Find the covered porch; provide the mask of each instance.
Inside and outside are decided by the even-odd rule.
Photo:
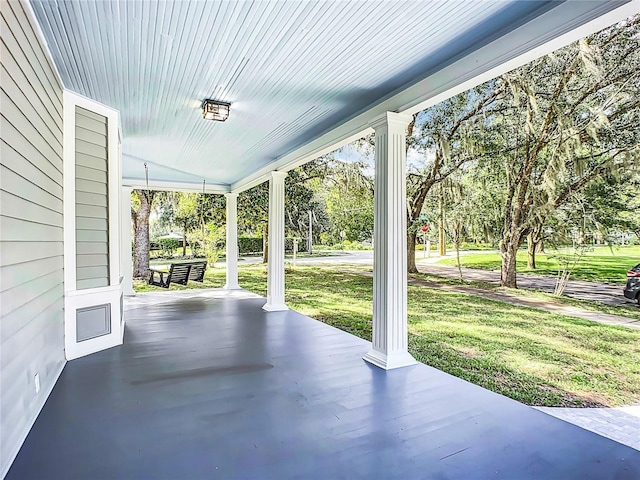
[[[2,103],[1,318],[2,335],[0,476],[8,478],[397,478],[639,478],[640,456],[638,452],[416,362],[407,350],[406,211],[406,131],[414,113],[638,12],[638,1],[454,2],[376,2],[376,9],[363,2],[127,2],[15,0],[2,3]],[[372,342],[367,342],[290,310],[285,303],[284,247],[285,183],[288,171],[370,133],[375,133],[375,256]],[[123,298],[131,291],[131,189],[188,191],[227,195],[227,289],[145,302]],[[269,257],[267,299],[256,297],[239,289],[236,259],[238,193],[269,181]],[[203,106],[213,101],[232,109],[227,123],[210,122]],[[343,21],[361,17],[355,26]]]
[[[263,298],[240,289],[140,294],[126,303],[127,331],[124,344],[68,363],[6,478],[193,478],[553,478],[634,479],[640,477],[640,452],[597,435],[422,364],[385,372],[362,359],[372,344],[293,311],[265,312]]]

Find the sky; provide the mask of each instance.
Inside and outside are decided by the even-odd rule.
[[[349,162],[364,161],[368,167],[365,173],[368,174],[373,175],[374,171],[374,155],[372,150],[368,155],[358,149],[355,143],[351,143],[334,152],[334,157],[339,160]],[[425,155],[413,149],[410,149],[407,154],[407,171],[422,170],[425,166]]]

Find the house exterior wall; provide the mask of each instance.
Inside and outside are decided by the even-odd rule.
[[[76,152],[75,184],[76,222],[76,286],[77,290],[98,287],[109,286],[109,196],[108,187],[107,118],[83,108],[76,106],[75,144]]]
[[[63,153],[63,89],[38,34],[27,4],[18,0],[3,1],[0,5],[1,50],[0,91],[0,140],[0,358],[0,476],[4,476],[53,387],[65,363],[63,331]]]

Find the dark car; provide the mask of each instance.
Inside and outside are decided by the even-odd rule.
[[[640,305],[640,263],[627,272],[627,284],[624,290],[624,296],[629,299],[638,301]]]

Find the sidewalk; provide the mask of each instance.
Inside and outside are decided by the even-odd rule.
[[[533,407],[543,412],[608,438],[636,449],[640,451],[640,405],[627,407],[611,408],[566,408],[544,407]]]

